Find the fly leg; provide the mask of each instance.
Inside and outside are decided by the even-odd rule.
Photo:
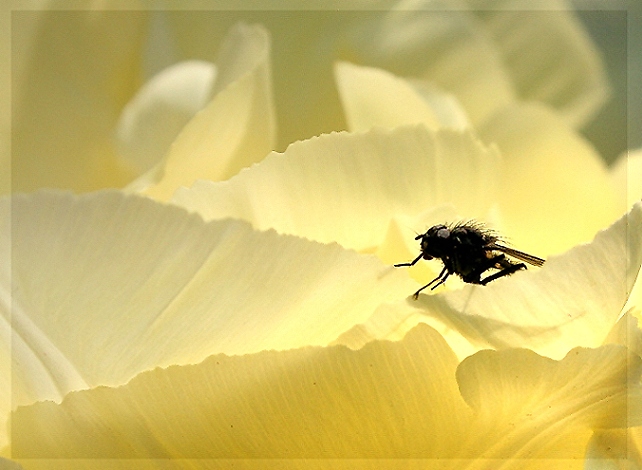
[[[395,264],[394,267],[408,267],[413,266],[423,257],[423,253],[419,253],[421,254],[411,262]]]
[[[413,300],[417,300],[420,292],[425,289],[432,285],[436,281],[440,281],[430,289],[433,290],[446,281],[450,274],[447,267],[445,266],[437,277],[422,287],[413,294]]]
[[[488,270],[497,267],[506,268],[513,265],[505,258],[504,254],[500,254],[486,259],[480,260],[478,266],[473,270],[462,276],[463,281],[467,283],[484,285],[489,282],[488,278],[482,280],[481,275]]]
[[[508,266],[502,270],[481,280],[480,284],[485,285],[490,282],[499,278],[510,275],[521,269],[527,269],[526,264],[522,263],[515,264],[508,262]]]
[[[523,263],[515,264],[506,258],[504,254],[500,254],[489,258],[473,271],[462,277],[465,282],[476,284],[485,285],[492,281],[502,277],[510,275],[521,269],[526,269],[526,265]],[[500,269],[500,271],[481,279],[481,275],[488,270],[493,268]]]
[[[485,269],[476,270],[475,274],[477,283],[485,285],[492,281],[502,277],[510,275],[521,269],[527,269],[525,263],[513,263],[506,258],[504,254],[499,254],[499,255],[489,258],[487,263],[482,266]],[[485,279],[480,279],[482,273],[491,268],[501,269],[500,271],[484,278]]]

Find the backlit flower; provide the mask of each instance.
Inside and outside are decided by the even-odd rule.
[[[26,83],[18,89],[14,124],[15,188],[24,192],[0,200],[1,239],[0,304],[3,314],[2,419],[10,425],[0,437],[1,454],[29,468],[153,468],[168,459],[179,468],[281,466],[330,466],[347,457],[351,467],[408,466],[410,458],[443,468],[579,468],[640,458],[642,333],[639,327],[642,214],[639,187],[621,184],[639,173],[636,156],[626,173],[622,161],[611,171],[579,131],[609,95],[599,57],[574,16],[563,8],[518,15],[502,2],[485,10],[452,9],[453,3],[398,2],[381,11],[261,12],[57,12],[16,15],[15,28],[38,27],[32,61],[18,64]],[[442,268],[436,260],[403,271],[390,266],[417,256],[415,234],[436,223],[469,218],[481,219],[507,236],[515,247],[547,258],[546,264],[481,287],[450,278],[445,286],[414,301],[410,295]],[[88,192],[75,195],[52,187]]]

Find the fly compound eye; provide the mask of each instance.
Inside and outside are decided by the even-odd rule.
[[[444,239],[449,238],[450,234],[450,230],[448,228],[444,227],[437,231],[436,235],[438,238],[442,238]]]

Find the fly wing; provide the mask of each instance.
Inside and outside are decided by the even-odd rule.
[[[544,259],[514,249],[493,243],[488,246],[489,249],[500,251],[510,256],[535,266],[541,267],[545,263]]]

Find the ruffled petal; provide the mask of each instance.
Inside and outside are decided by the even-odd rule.
[[[457,378],[462,396],[476,413],[471,426],[481,431],[474,434],[471,441],[463,443],[463,447],[478,457],[492,459],[524,459],[528,469],[531,459],[555,458],[581,459],[584,455],[592,429],[619,428],[627,425],[627,411],[631,406],[637,408],[635,420],[639,422],[642,399],[640,386],[641,358],[629,353],[625,347],[611,345],[593,349],[575,348],[559,363],[524,349],[513,349],[502,351],[482,351],[464,360],[458,367]],[[631,380],[632,388],[627,388]]]
[[[454,457],[472,414],[460,396],[455,379],[456,357],[437,333],[425,326],[412,332],[401,342],[375,342],[358,351],[352,351],[344,347],[306,348],[282,352],[269,351],[243,356],[213,356],[196,365],[158,369],[141,374],[122,387],[95,389],[71,394],[59,405],[47,401],[19,409],[12,417],[13,438],[12,455],[18,458],[134,458],[138,459],[279,458],[300,459],[331,458],[425,458]]]
[[[263,161],[226,182],[199,182],[189,189],[180,189],[172,201],[197,213],[207,220],[233,217],[249,221],[257,229],[273,228],[282,233],[294,234],[323,242],[339,242],[343,247],[371,251],[384,240],[391,217],[402,215],[417,215],[437,205],[448,203],[454,205],[462,216],[474,217],[487,212],[495,199],[498,156],[494,150],[483,147],[471,133],[450,131],[431,132],[422,125],[387,130],[377,128],[362,134],[334,133],[291,145],[284,154],[271,154]],[[405,227],[410,234],[425,227]]]
[[[597,347],[608,341],[633,346],[623,339],[627,337],[632,341],[639,335],[638,325],[623,323],[616,327],[642,264],[642,204],[637,204],[628,215],[597,235],[592,243],[576,247],[564,254],[549,259],[541,269],[534,268],[493,282],[484,287],[467,285],[462,289],[430,295],[420,295],[418,302],[409,298],[406,306],[397,303],[378,309],[368,321],[341,335],[336,341],[356,348],[374,338],[395,338],[418,323],[427,322],[443,335],[461,359],[482,348],[528,347],[541,354],[560,359],[574,346]],[[428,276],[419,283],[427,282],[432,278]]]
[[[310,345],[326,345],[352,325],[365,321],[379,304],[404,296],[413,284],[405,274],[382,264],[376,257],[348,251],[335,244],[324,245],[290,236],[252,230],[247,223],[231,220],[206,222],[180,208],[164,205],[143,197],[108,191],[78,197],[67,193],[45,192],[2,200],[1,219],[12,223],[11,232],[3,231],[0,244],[4,253],[11,251],[11,267],[2,270],[0,339],[3,351],[11,351],[11,364],[3,364],[3,383],[11,383],[13,407],[43,399],[59,401],[68,391],[104,384],[122,384],[141,371],[155,367],[199,362],[213,353],[243,354],[268,349],[286,349]]]

